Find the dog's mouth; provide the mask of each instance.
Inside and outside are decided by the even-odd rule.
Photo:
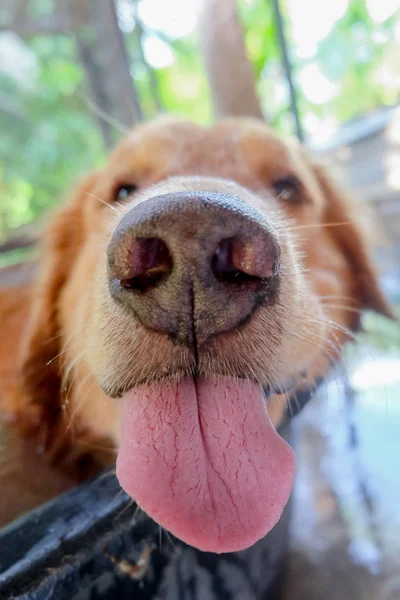
[[[144,511],[163,527],[185,542],[204,551],[229,552],[245,549],[264,536],[278,521],[292,489],[294,477],[295,461],[293,452],[276,432],[270,421],[266,410],[264,392],[258,383],[245,379],[200,376],[174,381],[155,382],[133,388],[123,396],[122,435],[117,462],[117,475],[122,486]]]

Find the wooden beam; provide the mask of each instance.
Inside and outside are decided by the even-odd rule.
[[[19,263],[5,267],[0,268],[0,288],[7,288],[17,286],[25,283],[29,283],[34,277],[38,269],[38,264],[34,261],[27,261],[25,262]]]
[[[3,253],[18,249],[24,248],[35,245],[37,243],[37,239],[33,237],[25,236],[15,236],[1,243],[0,244],[0,253]]]

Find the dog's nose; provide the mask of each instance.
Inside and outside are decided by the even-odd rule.
[[[248,320],[259,305],[274,301],[279,283],[279,245],[275,235],[259,212],[237,197],[211,192],[181,192],[159,196],[144,201],[129,211],[117,226],[107,250],[109,286],[112,297],[123,304],[126,309],[131,310],[145,327],[167,334],[174,341],[187,345],[202,345],[217,334],[234,330]]]

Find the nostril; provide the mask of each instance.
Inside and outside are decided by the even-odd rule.
[[[131,242],[125,258],[117,269],[115,264],[111,266],[111,275],[119,279],[122,287],[131,291],[145,291],[156,286],[169,275],[172,269],[172,259],[168,248],[164,241],[159,238],[134,238]]]
[[[222,240],[218,245],[212,259],[212,268],[217,280],[235,283],[241,283],[254,279],[266,279],[278,273],[279,265],[279,259],[277,247],[271,238],[260,240],[242,237],[234,237]]]
[[[272,237],[262,236],[261,239],[256,238],[246,238],[242,237],[233,239],[232,256],[232,262],[239,270],[250,276],[265,279],[277,274],[279,266],[278,261],[278,251],[277,246]]]

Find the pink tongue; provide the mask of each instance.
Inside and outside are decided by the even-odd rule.
[[[216,379],[200,378],[195,381],[189,377],[180,382],[163,382],[134,388],[124,396],[122,416],[122,437],[117,462],[117,474],[121,485],[154,520],[185,542],[204,551],[229,552],[245,549],[262,537],[276,524],[288,499],[293,484],[295,464],[294,453],[274,430],[266,412],[262,390],[259,385],[248,381],[223,377]]]

